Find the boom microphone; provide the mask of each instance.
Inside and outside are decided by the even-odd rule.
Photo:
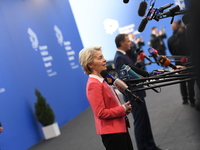
[[[161,12],[162,12],[166,9],[172,6],[174,4],[172,3],[168,4],[167,4],[157,9],[160,11]]]
[[[132,93],[131,90],[128,89],[128,85],[126,83],[119,79],[117,78],[116,80],[112,75],[108,74],[108,72],[104,70],[102,71],[101,71],[100,75],[101,73],[101,75],[104,79],[109,85],[113,85],[121,92],[126,96],[131,99],[134,99],[140,106],[143,103],[145,102],[142,100],[137,96]]]
[[[144,17],[147,7],[147,3],[144,1],[140,3],[138,11],[138,15],[142,17],[143,15]]]
[[[153,16],[154,12],[153,13],[153,9],[155,2],[151,5],[151,6],[149,10],[148,11],[147,16],[146,14],[145,18],[143,18],[138,28],[138,29],[139,32],[143,32],[144,28],[145,30],[146,25],[148,22],[148,20],[151,20]]]
[[[180,9],[179,5],[177,5],[175,6],[170,9],[168,10],[170,11],[166,11],[159,15],[163,16],[163,15],[167,17],[172,16],[173,17],[174,16],[176,12],[180,11]]]
[[[127,4],[129,1],[130,0],[123,0],[123,2]]]
[[[138,28],[139,33],[140,32],[143,32],[145,28],[147,23],[148,23],[148,19],[147,18],[143,18]]]
[[[172,64],[171,63],[169,59],[164,56],[159,56],[158,60],[161,64],[165,66],[170,66],[173,70],[174,68],[174,70],[178,68]]]

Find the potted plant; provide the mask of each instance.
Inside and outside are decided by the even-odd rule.
[[[60,130],[56,121],[55,123],[55,115],[52,109],[49,104],[47,104],[46,100],[41,94],[39,91],[40,90],[35,89],[35,94],[37,97],[37,102],[35,104],[35,111],[37,119],[42,125],[43,126],[42,128],[44,135],[45,139],[49,139],[60,135]]]

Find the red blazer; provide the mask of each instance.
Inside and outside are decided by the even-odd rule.
[[[127,132],[126,124],[124,116],[126,115],[126,113],[124,107],[119,104],[118,101],[115,96],[106,82],[101,83],[98,79],[91,77],[89,77],[87,84],[86,91],[87,97],[92,109],[93,110],[97,134],[101,134],[99,135],[106,134],[119,133],[123,133]]]

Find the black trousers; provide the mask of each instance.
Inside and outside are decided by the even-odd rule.
[[[195,103],[195,92],[194,87],[195,81],[193,80],[189,80],[191,81],[185,82],[180,83],[180,88],[182,97],[184,101],[187,101],[189,98],[190,103]]]
[[[102,139],[102,141],[106,149],[107,150],[133,150],[133,146],[132,143],[131,138],[128,132],[126,133],[121,133],[109,134],[101,135]]]

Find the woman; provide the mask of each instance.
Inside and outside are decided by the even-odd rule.
[[[79,52],[79,60],[81,64],[85,74],[89,75],[89,76],[86,88],[86,94],[94,114],[96,129],[97,134],[101,135],[103,144],[107,150],[133,150],[131,139],[128,132],[126,123],[125,116],[131,112],[131,108],[130,101],[122,105],[121,104],[119,99],[112,87],[107,84],[104,79],[100,74],[102,70],[106,70],[106,60],[103,56],[100,45],[95,47],[91,47],[83,49]]]

